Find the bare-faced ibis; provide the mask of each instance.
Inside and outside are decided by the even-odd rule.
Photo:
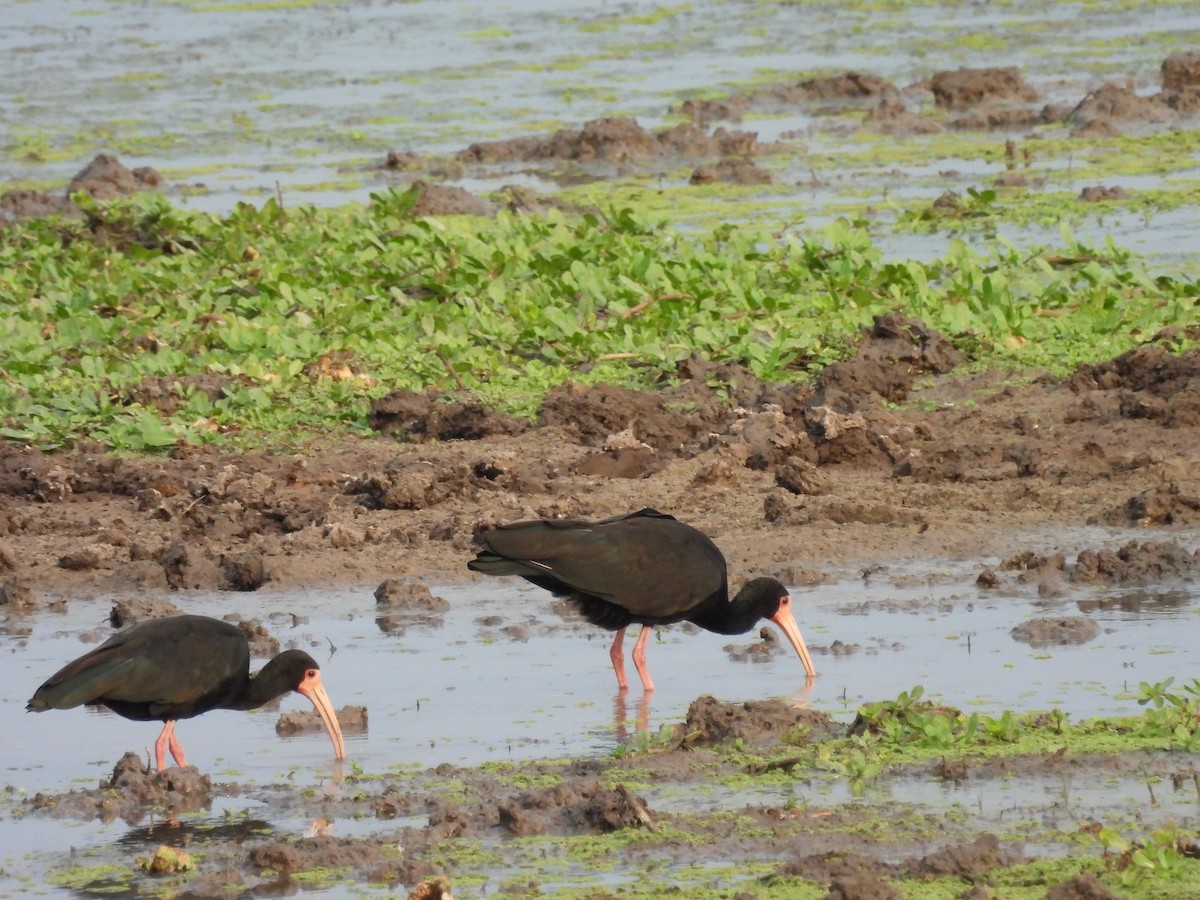
[[[345,758],[344,738],[322,681],[319,666],[311,656],[301,650],[288,650],[271,659],[255,676],[249,673],[250,654],[246,636],[233,624],[205,616],[183,615],[147,620],[118,633],[88,653],[69,663],[39,687],[27,704],[27,710],[68,709],[83,705],[103,706],[128,719],[140,721],[161,720],[165,724],[155,744],[157,770],[164,770],[167,749],[179,766],[186,766],[183,749],[173,733],[176,721],[216,709],[251,710],[293,689],[310,699],[331,738],[337,759]]]
[[[634,622],[644,625],[631,655],[646,692],[655,689],[645,665],[646,644],[654,626],[686,620],[717,634],[740,634],[749,631],[764,617],[778,624],[796,651],[810,679],[816,672],[791,610],[792,601],[785,587],[772,577],[749,580],[730,601],[725,558],[715,544],[702,532],[668,515],[649,508],[596,522],[577,520],[535,520],[502,525],[481,535],[484,548],[468,565],[469,569],[490,575],[519,575],[538,586],[574,602],[590,623],[617,632],[609,652],[621,691],[627,689],[622,645],[626,627]]]

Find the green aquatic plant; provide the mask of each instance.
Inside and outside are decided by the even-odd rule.
[[[1182,687],[1181,694],[1170,690],[1175,678],[1170,677],[1163,681],[1154,683],[1140,682],[1137,703],[1145,707],[1143,731],[1149,734],[1167,736],[1184,749],[1191,751],[1200,749],[1200,679],[1193,679]]]
[[[1178,881],[1186,876],[1190,864],[1180,849],[1181,843],[1186,840],[1175,828],[1164,828],[1153,831],[1143,840],[1136,840],[1125,837],[1116,828],[1106,827],[1100,829],[1096,835],[1106,855],[1115,854],[1114,865],[1119,870],[1122,883],[1128,886],[1138,886],[1150,881]]]
[[[887,262],[866,231],[846,220],[831,221],[818,232],[766,235],[730,224],[692,235],[626,206],[574,215],[412,218],[415,190],[377,192],[370,204],[337,210],[289,209],[274,199],[218,217],[182,210],[156,196],[106,205],[81,197],[83,220],[35,220],[0,233],[0,324],[8,337],[0,389],[0,437],[49,449],[95,439],[116,450],[150,452],[182,442],[252,444],[266,438],[303,442],[309,433],[366,433],[371,399],[400,388],[465,393],[510,412],[531,416],[547,389],[570,379],[651,388],[677,378],[680,367],[693,354],[744,366],[764,381],[796,381],[849,354],[861,329],[881,313],[903,311],[948,334],[980,366],[1042,366],[1057,372],[1128,349],[1166,325],[1196,322],[1195,285],[1186,279],[1148,275],[1120,247],[1085,247],[1064,231],[1064,248],[1051,252],[998,242],[984,254],[954,241],[943,260]]]

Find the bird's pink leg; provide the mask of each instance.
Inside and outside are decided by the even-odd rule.
[[[637,671],[647,693],[654,691],[654,686],[646,667],[646,645],[653,629],[650,625],[643,625],[641,631],[631,654]]]
[[[184,750],[181,744],[177,739],[174,732],[174,723],[172,725],[169,742],[169,747],[171,754],[179,767],[186,767],[187,763],[184,754]]]
[[[165,758],[174,723],[175,722],[169,720],[164,723],[163,728],[154,746],[155,750],[156,766],[156,770],[160,772],[165,771]]]
[[[623,646],[623,639],[625,632],[625,628],[619,628],[616,633],[610,649],[610,657],[617,679],[619,691],[623,692],[629,688],[624,667]]]
[[[187,766],[182,746],[176,738],[174,732],[175,720],[168,720],[164,725],[163,729],[155,743],[156,762],[157,768],[160,772],[165,770],[165,757],[168,749],[179,767]]]

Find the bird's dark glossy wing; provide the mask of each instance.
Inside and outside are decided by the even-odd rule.
[[[180,616],[146,621],[117,634],[92,651],[66,665],[38,689],[28,707],[32,709],[56,708],[64,709],[104,699],[149,705],[154,709],[189,703],[222,689],[231,679],[244,678],[250,662],[246,641],[234,625],[202,616]]]
[[[694,528],[653,510],[643,510],[633,514],[594,523],[566,520],[546,520],[505,526],[486,533],[482,540],[494,556],[519,563],[529,571],[488,571],[494,573],[549,576],[581,593],[602,598],[625,608],[636,617],[667,618],[680,614],[715,594],[726,592],[726,565],[720,552],[706,536]]]
[[[48,709],[68,709],[92,702],[101,697],[108,691],[118,688],[133,666],[135,661],[109,652],[103,646],[67,665],[41,685],[27,704],[27,710],[40,711]]]

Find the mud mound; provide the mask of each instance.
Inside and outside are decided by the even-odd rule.
[[[751,160],[741,159],[722,159],[714,166],[702,166],[695,169],[689,179],[689,183],[694,185],[709,184],[718,182],[743,185],[769,184],[773,182],[773,177],[770,172],[764,169]]]
[[[1117,549],[1085,549],[1079,553],[1075,563],[1068,563],[1062,554],[1046,556],[1030,551],[1025,551],[1006,558],[999,564],[1002,571],[1017,571],[1019,581],[1037,582],[1054,573],[1071,582],[1090,584],[1121,585],[1147,584],[1192,577],[1200,565],[1200,550],[1190,551],[1178,543],[1170,541],[1130,541]]]
[[[61,215],[74,219],[83,219],[92,240],[123,248],[137,246],[173,254],[198,247],[191,237],[159,233],[155,224],[145,220],[131,222],[108,216],[104,209],[85,211],[70,198],[73,193],[86,193],[100,201],[108,201],[143,191],[157,190],[164,182],[158,171],[150,167],[127,168],[115,157],[102,153],[76,174],[60,198],[38,191],[16,190],[0,195],[0,224],[50,215]],[[64,239],[75,240],[81,233],[77,226],[64,230]],[[112,307],[98,306],[97,313],[108,315],[119,315]]]
[[[759,640],[749,644],[727,644],[723,648],[729,659],[736,662],[752,662],[759,663],[769,661],[781,653],[786,653],[785,647],[779,639],[775,630],[764,626],[758,633]]]
[[[936,134],[943,130],[941,124],[925,116],[910,110],[901,100],[886,96],[878,105],[870,110],[863,119],[864,126],[884,134],[911,135]]]
[[[663,397],[605,384],[591,386],[574,383],[566,383],[549,390],[539,409],[538,420],[541,427],[564,427],[574,432],[583,444],[602,447],[611,436],[632,427],[636,439],[659,451],[675,451],[679,448],[693,445],[706,430],[706,423],[696,418],[667,408]]]
[[[544,790],[527,791],[498,807],[498,821],[502,827],[513,835],[522,836],[551,833],[568,834],[606,833],[629,828],[646,828],[653,831],[658,829],[644,801],[621,784],[610,790],[596,782],[563,783]]]
[[[792,84],[781,84],[721,99],[690,99],[670,111],[688,116],[699,126],[718,120],[738,121],[749,111],[773,111],[819,101],[839,106],[860,104],[898,96],[899,92],[892,83],[878,76],[851,71],[835,75],[808,79]]]
[[[209,809],[212,801],[212,787],[210,777],[199,772],[195,766],[174,767],[161,772],[150,771],[136,753],[128,752],[118,761],[109,780],[101,782],[97,789],[72,792],[60,795],[38,794],[26,802],[32,809],[45,812],[56,817],[82,819],[98,818],[105,822],[120,818],[133,825],[148,815],[165,812],[171,815]]]
[[[811,854],[783,864],[773,873],[778,877],[788,877],[801,878],[819,883],[858,877],[867,877],[877,880],[881,877],[894,876],[900,871],[896,865],[850,852],[827,852],[818,854]]]
[[[1163,91],[1179,91],[1191,88],[1200,87],[1200,53],[1190,52],[1184,52],[1175,54],[1165,59],[1161,66],[1161,80]]]
[[[362,841],[323,835],[286,841],[272,841],[256,845],[249,850],[248,859],[257,869],[269,869],[286,876],[292,873],[317,869],[331,869],[346,868],[364,871],[380,872],[396,862],[385,852],[390,847],[382,842]],[[395,877],[383,880],[399,880]]]
[[[1070,571],[1071,581],[1111,584],[1146,584],[1194,575],[1200,563],[1200,551],[1190,552],[1180,545],[1169,541],[1150,541],[1139,544],[1135,541],[1130,541],[1117,550],[1085,550],[1079,554],[1075,565]]]
[[[375,622],[386,633],[403,633],[406,628],[412,626],[437,627],[444,621],[441,615],[451,607],[446,600],[433,594],[424,583],[400,579],[387,579],[375,589],[376,606],[380,613]]]
[[[898,888],[870,874],[858,874],[844,876],[834,879],[828,892],[821,900],[903,900],[904,895]]]
[[[851,71],[836,75],[804,80],[795,85],[807,100],[857,100],[893,96],[899,92],[891,82],[878,76]]]
[[[1200,112],[1200,64],[1196,53],[1179,53],[1162,62],[1162,92],[1140,97],[1130,83],[1108,83],[1072,104],[1038,104],[1038,94],[1016,67],[965,68],[937,73],[921,86],[929,89],[935,107],[952,112],[950,127],[967,130],[1024,130],[1036,125],[1065,123],[1073,127],[1073,136],[1103,136],[1120,134],[1117,124],[1156,124],[1176,122]],[[838,75],[779,85],[717,99],[692,99],[669,111],[687,116],[701,127],[717,120],[739,121],[750,111],[770,112],[815,102],[835,111],[871,105],[863,121],[865,127],[887,134],[923,134],[940,132],[944,126],[934,117],[908,109],[895,85],[870,74],[848,72]]]
[[[1132,85],[1109,82],[1084,97],[1067,116],[1067,122],[1085,130],[1099,125],[1149,123],[1163,123],[1173,118],[1174,114],[1166,96],[1162,94],[1147,96],[1138,95]]]
[[[0,195],[0,224],[35,218],[41,218],[53,215],[63,215],[76,218],[82,217],[82,212],[75,203],[64,197],[52,195],[41,191],[21,189],[7,191]]]
[[[114,628],[121,628],[150,619],[181,615],[183,611],[170,601],[162,599],[127,598],[114,602],[109,615],[109,621]]]
[[[453,497],[469,496],[480,480],[466,463],[429,465],[418,460],[406,461],[396,460],[380,473],[362,475],[346,486],[346,493],[359,497],[362,505],[372,510],[420,510],[435,506]]]
[[[528,425],[521,421],[489,410],[477,403],[463,403],[447,399],[438,394],[399,390],[371,402],[368,421],[371,427],[386,436],[401,434],[409,442],[418,443],[428,440],[479,440],[490,436],[518,434],[528,429]]]
[[[1014,640],[1028,644],[1035,648],[1054,646],[1079,645],[1092,640],[1100,634],[1100,626],[1091,619],[1081,616],[1030,620],[1015,627],[1010,632]]]
[[[283,713],[276,723],[275,730],[278,735],[288,737],[304,734],[325,732],[324,722],[315,710],[302,710]],[[369,720],[367,707],[347,704],[335,712],[336,718],[344,734],[367,734]]]
[[[818,390],[812,405],[824,404],[844,412],[851,411],[869,400],[881,398],[896,403],[907,398],[916,376],[925,373],[945,374],[965,361],[966,357],[943,335],[916,318],[900,314],[886,314],[875,317],[873,325],[865,331],[853,358],[825,367],[818,377]]]
[[[1019,102],[1031,102],[1037,99],[1037,92],[1025,81],[1017,67],[965,68],[937,73],[931,78],[930,86],[936,106],[950,110],[959,110],[975,106],[986,100],[999,100]]]
[[[492,216],[495,211],[492,204],[460,187],[440,185],[417,179],[409,188],[416,196],[408,214],[414,217],[453,215]]]
[[[258,619],[244,619],[238,614],[234,613],[224,617],[226,621],[236,625],[246,640],[249,647],[252,658],[271,658],[279,654],[281,648],[279,642]]]
[[[1169,483],[1146,489],[1100,515],[1089,518],[1089,524],[1157,526],[1188,526],[1200,523],[1200,496],[1185,494],[1176,483]]]
[[[1068,880],[1053,887],[1046,893],[1046,900],[1118,900],[1118,896],[1110,891],[1093,875],[1089,873],[1081,873]]]
[[[1079,366],[1068,382],[1071,389],[1077,393],[1085,394],[1090,391],[1115,392],[1118,400],[1117,410],[1120,417],[1152,419],[1168,427],[1200,425],[1200,351],[1192,350],[1179,354],[1171,353],[1160,344],[1154,343],[1135,348],[1103,363]],[[1098,404],[1093,407],[1098,418],[1106,408]]]
[[[982,833],[972,843],[946,846],[919,859],[910,861],[904,865],[909,875],[923,878],[953,876],[972,882],[983,879],[992,869],[1009,867],[1022,861],[1023,857],[1017,853],[1010,853],[1002,850],[998,838],[992,833]]]
[[[824,713],[791,706],[781,700],[749,701],[742,704],[725,704],[709,695],[704,695],[691,702],[685,721],[675,728],[674,739],[696,745],[716,744],[733,740],[754,743],[777,741],[785,733],[796,728],[804,729],[809,740],[818,740],[838,730],[839,726]]]
[[[723,156],[745,156],[758,152],[757,138],[752,134],[718,129],[711,135],[694,126],[680,125],[655,132],[646,131],[632,118],[613,117],[589,121],[579,129],[561,129],[548,138],[526,137],[500,141],[475,143],[459,153],[456,159],[470,163],[492,163],[516,160],[529,162],[555,160],[585,163],[632,164],[668,157]]]
[[[423,583],[398,579],[389,579],[379,584],[374,593],[377,608],[397,612],[403,611],[418,614],[438,613],[447,611],[451,606],[445,599],[432,594],[428,587]]]
[[[42,603],[27,582],[23,578],[15,577],[0,582],[0,609],[10,616],[31,612],[41,608]]]
[[[157,189],[164,183],[161,175],[151,167],[140,167],[130,170],[115,157],[105,154],[99,154],[82,170],[74,176],[67,188],[67,195],[77,192],[84,192],[99,200],[112,199],[141,191]]]

